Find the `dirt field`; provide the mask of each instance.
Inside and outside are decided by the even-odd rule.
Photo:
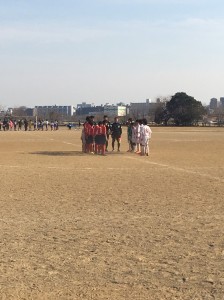
[[[0,299],[81,299],[96,300],[191,299],[224,299],[224,128],[153,128],[150,157],[143,157],[127,153],[126,133],[124,133],[121,153],[110,153],[105,157],[81,154],[80,131],[61,129],[56,132],[0,132],[0,159],[1,175],[0,208]]]

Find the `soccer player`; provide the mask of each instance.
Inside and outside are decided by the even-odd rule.
[[[141,155],[143,156],[147,155],[148,157],[149,153],[149,141],[151,138],[152,131],[151,129],[147,124],[147,120],[145,119],[142,120],[143,126],[141,137]]]
[[[97,144],[97,153],[105,156],[106,144],[106,133],[107,135],[106,127],[101,120],[98,124],[96,132],[97,132],[97,136],[96,134],[97,140],[96,138]]]
[[[118,121],[118,117],[115,117],[114,120],[114,122],[111,127],[112,146],[112,151],[114,151],[115,140],[116,141],[117,141],[118,148],[117,149],[118,153],[120,150],[120,145],[121,141],[122,129],[121,125]]]
[[[95,147],[94,151],[95,149],[95,154],[98,154],[99,152],[99,138],[100,140],[99,131],[99,124],[100,122],[94,126],[94,135]]]
[[[127,138],[129,146],[129,150],[127,150],[127,152],[131,152],[133,151],[132,136],[132,125],[133,127],[132,122],[132,118],[129,118],[128,121],[127,134]]]
[[[86,141],[85,132],[84,123],[83,126],[81,134],[82,148],[82,152],[85,153],[86,153]]]
[[[106,127],[106,139],[107,137],[106,142],[106,150],[104,151],[108,152],[109,134],[110,136],[111,130],[111,125],[108,119],[108,116],[106,115],[104,115],[103,123]]]
[[[85,128],[86,144],[86,152],[89,153],[94,154],[94,127],[93,123],[92,118],[89,118],[89,121],[85,124]]]
[[[132,140],[133,150],[132,152],[136,153],[136,147],[138,140],[138,120],[136,120],[132,125]]]
[[[141,154],[140,143],[140,139],[141,129],[140,125],[141,121],[140,120],[136,120],[136,124],[135,125],[136,129],[135,132],[136,148],[137,148],[135,153],[139,154],[140,152]]]
[[[86,143],[88,135],[88,131],[89,119],[89,115],[88,117],[87,115],[86,120],[83,125],[83,129],[85,138],[85,148],[84,152],[87,153],[87,144]]]

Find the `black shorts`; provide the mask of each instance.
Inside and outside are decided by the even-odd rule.
[[[95,142],[97,145],[100,144],[100,138],[101,136],[100,135],[96,135],[95,138]]]
[[[114,142],[115,140],[118,141],[120,141],[118,140],[122,137],[120,136],[114,135],[113,134],[112,139]]]
[[[105,145],[106,143],[106,136],[104,135],[100,135],[99,138],[99,145]]]
[[[93,136],[89,135],[90,136],[87,136],[86,140],[86,144],[93,144]]]

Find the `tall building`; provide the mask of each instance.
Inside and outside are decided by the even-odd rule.
[[[223,109],[224,107],[224,97],[220,97],[220,105]]]
[[[218,107],[218,102],[217,98],[212,98],[210,101],[210,103],[209,108],[214,110],[215,109]]]

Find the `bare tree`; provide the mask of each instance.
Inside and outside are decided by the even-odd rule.
[[[17,107],[13,108],[13,115],[17,117],[26,116],[27,116],[27,111],[26,113],[27,107],[25,106],[19,106],[21,107]]]
[[[219,126],[223,126],[224,124],[224,107],[219,107],[215,110],[214,114],[215,113],[217,120],[218,127]]]

